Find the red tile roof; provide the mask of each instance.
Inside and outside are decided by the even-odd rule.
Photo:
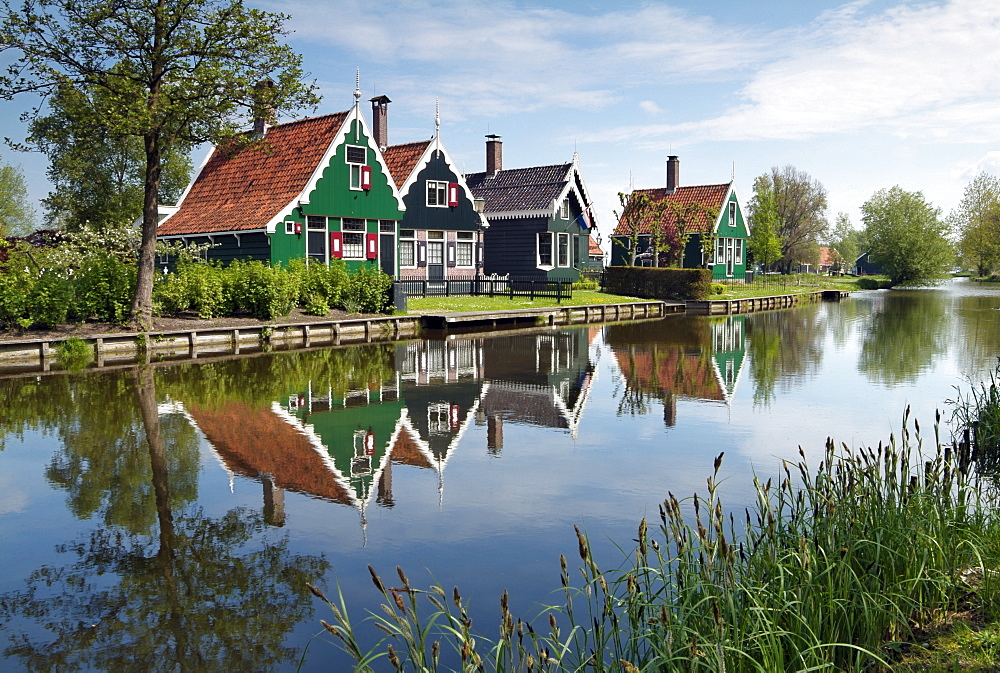
[[[387,147],[383,154],[390,173],[397,187],[400,188],[412,172],[417,162],[423,155],[431,141],[423,141]]]
[[[666,188],[644,189],[635,190],[632,194],[647,194],[653,204],[665,201],[678,207],[700,204],[712,210],[711,219],[704,212],[699,215],[696,231],[707,232],[713,227],[730,188],[730,183],[721,184],[678,187],[672,194],[667,194]],[[676,228],[673,212],[667,208],[664,212],[664,232],[670,232]],[[628,224],[620,219],[613,235],[628,235],[632,233]],[[639,225],[639,233],[650,233],[651,216],[647,216]]]
[[[822,266],[833,266],[834,261],[833,253],[835,248],[820,246],[819,265]]]
[[[603,256],[603,251],[593,237],[589,237],[589,256]]]
[[[158,230],[158,236],[262,229],[304,190],[311,176],[346,120],[348,111],[273,126],[266,132],[263,143],[250,146],[232,155],[216,148],[179,205],[179,211],[164,220]]]

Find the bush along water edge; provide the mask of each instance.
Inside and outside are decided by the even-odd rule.
[[[392,587],[370,566],[372,580],[383,601],[380,612],[366,616],[387,635],[377,643],[361,644],[342,595],[331,601],[315,586],[312,591],[329,606],[332,618],[322,626],[355,661],[357,671],[373,671],[375,662],[386,658],[394,671],[701,671],[884,670],[910,645],[914,630],[954,612],[972,610],[992,620],[999,615],[996,570],[1000,549],[999,497],[974,470],[970,444],[938,442],[940,413],[934,427],[934,448],[925,450],[918,421],[911,421],[907,407],[900,436],[874,448],[851,449],[828,441],[821,465],[812,469],[801,449],[799,462],[785,462],[781,476],[763,482],[755,477],[756,503],[740,521],[726,512],[716,492],[723,455],[718,456],[705,493],[683,501],[670,494],[660,507],[658,522],[640,521],[635,544],[618,568],[602,569],[595,563],[587,536],[578,529],[579,581],[561,556],[559,600],[542,608],[541,617],[527,621],[510,614],[506,590],[500,598],[499,637],[490,637],[474,629],[458,589],[449,592],[439,585],[414,588],[401,568],[396,568],[401,585]]]

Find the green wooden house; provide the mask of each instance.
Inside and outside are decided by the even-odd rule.
[[[571,163],[512,169],[503,169],[501,136],[489,135],[487,139],[486,172],[464,175],[473,196],[484,201],[484,213],[489,225],[484,236],[484,272],[527,279],[577,281],[580,277],[580,269],[590,266],[590,234],[596,223],[593,216],[593,204],[581,175],[578,157],[575,152]]]
[[[207,258],[226,262],[238,259],[255,259],[281,265],[299,257],[322,265],[337,257],[346,261],[349,271],[365,264],[380,265],[389,275],[395,275],[397,226],[403,216],[404,202],[360,109],[360,90],[355,91],[355,104],[351,110],[272,126],[257,125],[255,142],[232,151],[225,147],[214,148],[181,198],[175,211],[161,220],[157,236],[163,239],[212,244]]]
[[[440,132],[440,114],[435,114],[435,135],[429,140],[389,146],[387,140],[387,106],[390,101],[385,95],[371,99],[374,134],[405,204],[405,213],[399,229],[399,265],[397,277],[404,280],[439,281],[472,279],[482,270],[484,232],[490,226],[481,213],[477,211],[474,197],[462,174],[443,145]]]
[[[748,224],[732,182],[719,184],[688,186],[679,186],[679,161],[677,156],[670,156],[667,163],[667,187],[633,190],[631,197],[647,196],[654,211],[657,205],[663,205],[663,219],[659,226],[666,245],[679,245],[678,216],[691,219],[683,226],[689,234],[685,247],[679,254],[681,268],[710,268],[713,273],[713,280],[741,280],[745,278],[747,241],[749,237]],[[629,265],[632,260],[633,238],[637,239],[635,253],[636,265],[655,266],[654,261],[659,256],[662,266],[666,251],[653,249],[654,216],[648,215],[634,220],[623,214],[616,226],[612,239],[611,264],[617,266]]]

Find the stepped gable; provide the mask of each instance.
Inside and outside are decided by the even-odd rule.
[[[648,195],[653,204],[665,200],[678,206],[686,206],[692,204],[699,203],[712,209],[713,213],[710,217],[704,213],[700,213],[697,230],[703,233],[712,231],[717,217],[720,212],[731,187],[730,182],[721,184],[688,186],[677,187],[671,194],[667,188],[637,189],[631,193]],[[620,220],[613,235],[620,236],[626,236],[632,233],[629,226]],[[647,234],[651,233],[650,225],[652,220],[651,216],[643,219],[639,224],[638,234]],[[675,228],[674,217],[670,210],[665,210],[664,215],[664,225],[667,230]]]
[[[383,150],[383,156],[393,180],[398,188],[401,188],[413,171],[418,161],[424,154],[432,140],[423,141],[391,146]]]
[[[471,191],[477,196],[485,199],[486,213],[498,213],[551,210],[553,200],[558,198],[565,188],[572,163],[558,165],[502,170],[495,173],[485,172],[471,174],[464,176]]]
[[[175,235],[254,230],[262,229],[300,196],[348,117],[349,111],[275,125],[267,130],[261,143],[249,146],[234,154],[227,153],[224,148],[216,147],[183,198],[176,213],[165,219],[158,229],[158,235]]]

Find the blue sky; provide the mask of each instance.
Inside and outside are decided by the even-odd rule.
[[[341,0],[268,0],[249,4],[288,14],[289,42],[303,57],[324,98],[317,114],[349,108],[359,68],[363,96],[389,95],[389,142],[394,144],[428,138],[434,133],[435,99],[440,101],[442,140],[461,169],[469,173],[484,170],[486,133],[503,135],[504,168],[565,163],[577,152],[603,234],[612,229],[618,191],[663,185],[667,154],[679,154],[681,185],[728,182],[735,171],[737,191],[744,205],[750,198],[753,178],[776,166],[792,165],[820,181],[828,190],[830,222],[842,210],[860,227],[859,206],[878,189],[895,185],[921,192],[946,215],[957,204],[968,181],[981,171],[1000,171],[1000,4],[994,0],[828,2],[797,0],[635,2],[463,0],[415,1]],[[4,161],[21,164],[37,198],[46,194],[43,159],[3,150]],[[16,116],[25,103],[0,103],[0,135],[20,139],[25,131]]]

